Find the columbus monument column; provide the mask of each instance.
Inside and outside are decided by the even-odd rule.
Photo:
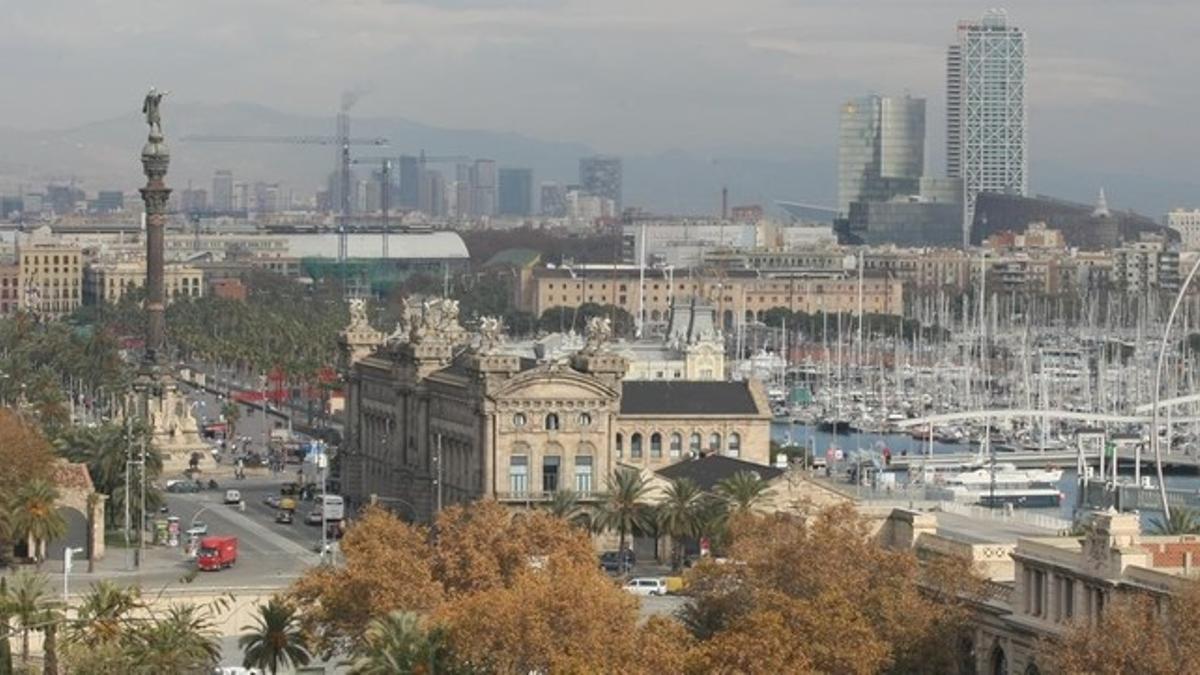
[[[164,182],[171,156],[162,131],[160,111],[162,100],[169,92],[161,92],[151,87],[143,101],[142,111],[149,129],[148,137],[140,155],[147,184],[140,189],[145,209],[146,261],[146,301],[147,325],[144,352],[140,372],[135,382],[139,412],[151,430],[153,446],[162,454],[164,473],[186,469],[194,455],[203,463],[209,459],[206,445],[200,437],[199,430],[188,401],[178,390],[167,359],[164,278],[164,234],[167,218],[167,204],[171,191]]]

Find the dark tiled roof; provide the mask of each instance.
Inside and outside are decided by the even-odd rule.
[[[749,389],[749,385],[744,382],[687,381],[627,381],[623,383],[620,413],[632,415],[754,415],[760,412]]]
[[[739,459],[714,454],[696,459],[687,459],[657,471],[657,475],[667,480],[673,480],[681,478],[689,478],[705,491],[711,491],[717,483],[742,471],[751,471],[756,473],[765,481],[770,481],[783,474],[783,470],[770,466],[757,464]]]

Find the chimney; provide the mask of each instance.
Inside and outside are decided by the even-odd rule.
[[[721,220],[728,220],[728,190],[727,186],[722,188],[721,207]]]

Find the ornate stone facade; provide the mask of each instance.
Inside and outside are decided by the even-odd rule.
[[[346,433],[342,466],[346,496],[353,503],[363,503],[374,497],[417,520],[429,520],[440,506],[489,497],[519,506],[546,500],[557,490],[572,489],[585,500],[594,498],[618,463],[633,462],[616,441],[643,429],[647,445],[641,464],[661,467],[686,457],[686,450],[673,456],[664,444],[661,456],[650,457],[651,433],[720,434],[719,452],[729,453],[729,439],[737,438],[734,448],[741,458],[762,464],[769,462],[769,407],[757,384],[679,381],[668,383],[624,382],[628,360],[608,350],[608,328],[600,322],[590,325],[585,346],[573,355],[539,361],[506,353],[493,325],[485,322],[480,338],[468,335],[457,322],[457,307],[446,301],[429,301],[411,320],[405,338],[384,346],[355,363],[348,373]],[[645,390],[646,385],[676,387],[670,400],[660,400],[661,393]]]

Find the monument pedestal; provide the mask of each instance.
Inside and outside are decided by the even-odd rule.
[[[150,430],[151,445],[162,455],[164,477],[187,471],[194,453],[199,455],[198,467],[202,470],[211,470],[213,463],[209,446],[201,438],[199,426],[192,413],[190,404],[171,377],[159,375],[149,377],[143,376],[138,383],[139,409]]]

